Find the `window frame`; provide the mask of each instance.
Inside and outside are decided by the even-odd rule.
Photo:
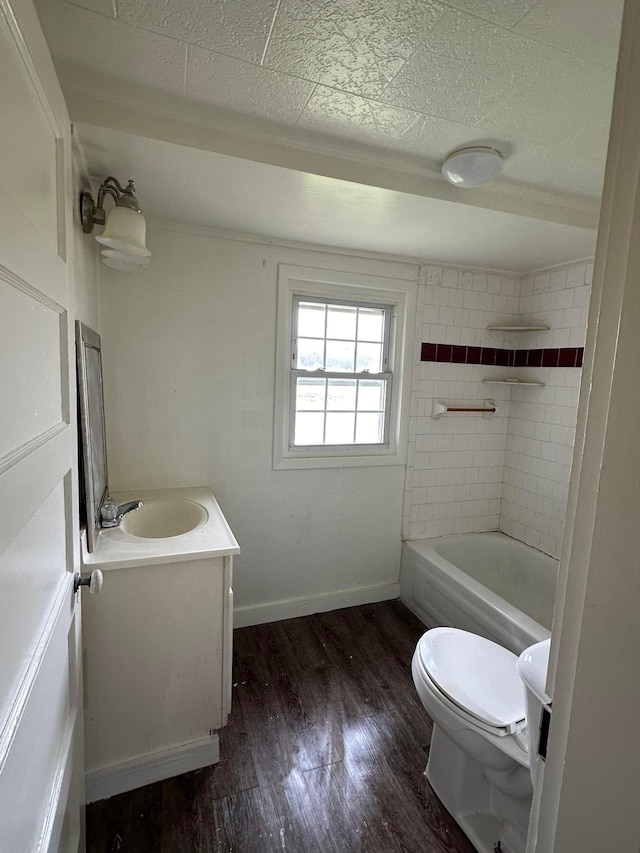
[[[278,272],[276,367],[273,454],[273,468],[277,470],[295,468],[401,465],[405,463],[408,427],[408,380],[410,373],[413,335],[407,318],[415,316],[416,281],[385,278],[367,275],[280,265]],[[385,325],[385,346],[388,363],[384,374],[345,372],[344,377],[349,379],[387,377],[387,396],[385,404],[385,442],[381,444],[351,444],[293,445],[295,418],[295,384],[297,375],[340,377],[339,371],[300,371],[294,364],[294,346],[297,336],[295,307],[300,300],[388,309]]]

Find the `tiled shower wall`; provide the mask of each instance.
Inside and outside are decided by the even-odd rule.
[[[486,361],[493,361],[492,349],[545,350],[584,346],[592,265],[578,264],[573,267],[523,278],[431,266],[424,268],[419,293],[408,461],[402,533],[406,539],[499,529],[553,555],[559,554],[574,433],[580,370],[574,367],[507,367],[488,364],[421,361],[421,356],[433,358],[433,347],[422,348],[425,342],[471,348],[485,347]],[[480,407],[487,398],[496,401],[498,412],[490,418],[466,414],[432,418],[433,404],[436,399]],[[512,321],[545,323],[552,330],[538,333],[507,333],[486,330],[486,326]],[[544,388],[484,384],[482,380],[508,376],[545,382]],[[465,361],[478,361],[478,350],[467,349]],[[454,361],[466,351],[457,348],[452,355]]]
[[[504,367],[420,361],[422,342],[470,347],[503,347],[508,344],[505,333],[487,331],[485,327],[491,323],[512,320],[518,315],[519,281],[517,277],[491,275],[481,272],[427,266],[422,271],[418,300],[407,473],[405,483],[404,538],[418,538],[498,528],[508,430],[510,387],[498,385],[483,385],[482,379],[504,375]],[[434,399],[481,405],[485,399],[495,399],[498,410],[492,418],[470,415],[431,417]]]
[[[555,368],[522,368],[519,375],[545,382],[544,388],[512,388],[499,528],[506,533],[554,556],[559,557],[566,509],[581,371],[574,368],[559,367]],[[551,329],[545,332],[519,333],[524,348],[556,347],[584,347],[593,268],[591,264],[580,264],[570,268],[523,278],[520,283],[520,302],[519,321],[546,324]]]

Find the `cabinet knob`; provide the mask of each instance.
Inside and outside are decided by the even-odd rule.
[[[90,593],[95,594],[99,593],[103,585],[103,573],[98,569],[92,571],[90,576],[87,578],[81,578],[79,573],[76,574],[74,584],[74,592],[77,592],[80,587],[88,587]]]

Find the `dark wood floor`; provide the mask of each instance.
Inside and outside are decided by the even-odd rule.
[[[437,800],[423,777],[432,727],[416,695],[410,672],[411,655],[424,626],[397,600],[242,629],[235,631],[233,711],[228,726],[221,732],[221,760],[218,765],[152,785],[87,807],[88,853],[270,853],[274,851],[297,853],[364,853],[370,851],[417,853],[472,853],[473,848]]]

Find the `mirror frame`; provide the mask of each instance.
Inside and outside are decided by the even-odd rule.
[[[100,514],[102,505],[108,494],[108,486],[106,440],[102,370],[101,340],[98,334],[80,321],[76,321],[76,343],[79,421],[79,464],[84,496],[85,515],[87,535],[87,545],[89,552],[94,551],[100,526]],[[88,368],[88,350],[97,351],[98,361],[98,377],[99,387],[96,392],[100,402],[99,411],[95,411],[91,404],[92,396],[90,386],[91,377]],[[103,471],[97,471],[91,438],[97,429],[98,440],[102,445],[102,455],[104,462]],[[96,485],[99,489],[101,484],[100,494],[96,497]]]

